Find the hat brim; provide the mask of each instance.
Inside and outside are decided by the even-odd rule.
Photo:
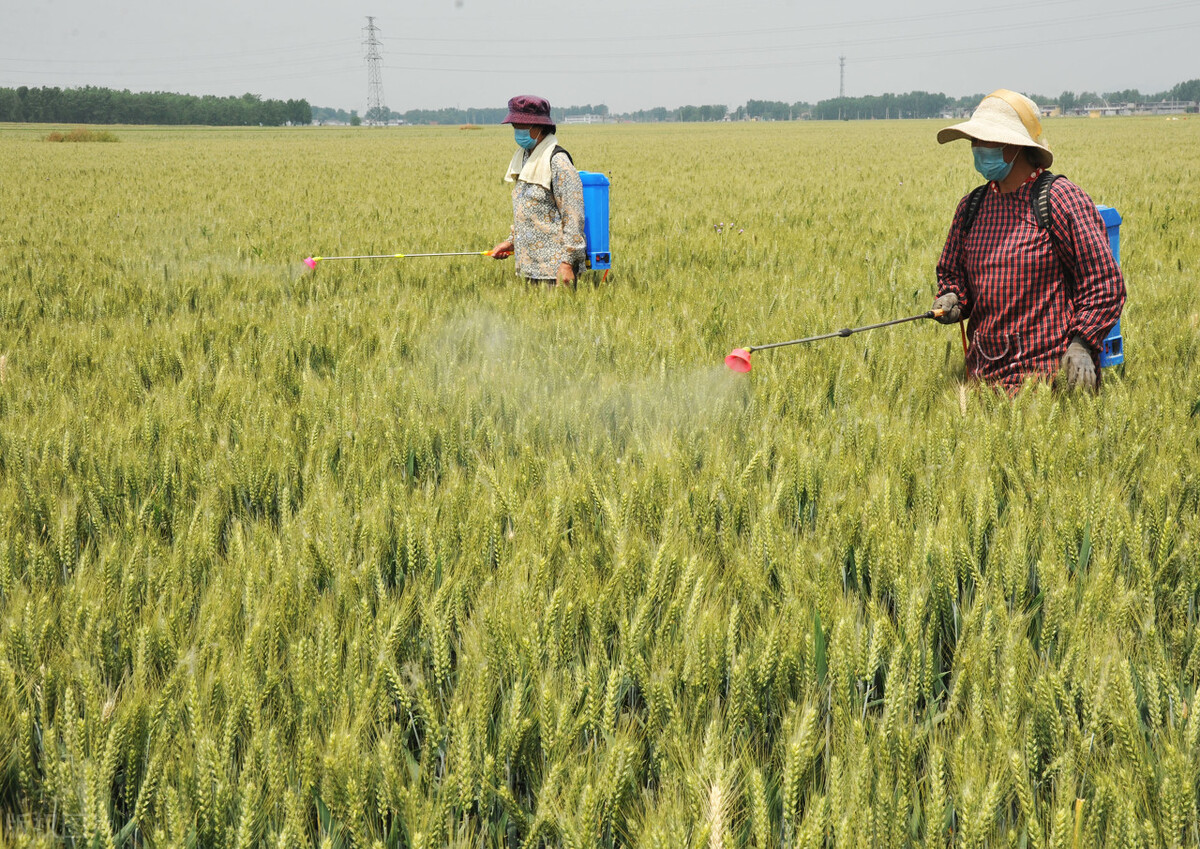
[[[992,143],[1017,145],[1029,149],[1033,161],[1040,167],[1046,168],[1052,164],[1053,154],[1048,148],[1031,142],[1029,137],[1015,131],[1005,123],[988,121],[975,117],[967,121],[940,130],[937,134],[937,140],[939,144],[961,139],[975,140]]]
[[[555,123],[547,116],[510,111],[501,123],[504,124],[523,124],[551,126]]]

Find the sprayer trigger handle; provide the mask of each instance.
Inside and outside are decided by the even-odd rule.
[[[933,318],[938,318],[946,314],[946,309],[933,309],[928,312],[926,316]]]

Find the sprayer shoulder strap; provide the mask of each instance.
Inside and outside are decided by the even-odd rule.
[[[573,158],[569,152],[560,145],[556,145],[552,151],[550,156],[551,160],[560,153],[565,154],[570,162],[574,166]],[[552,193],[555,203],[559,208],[561,214],[561,208],[559,204],[558,196]]]
[[[1044,170],[1035,181],[1030,196],[1031,206],[1039,227],[1047,231],[1054,241],[1054,235],[1051,227],[1052,217],[1052,208],[1050,198],[1050,189],[1055,180],[1062,176]],[[983,184],[972,191],[968,198],[961,226],[961,234],[964,239],[969,232],[977,216],[990,184]]]
[[[985,196],[990,184],[983,184],[974,189],[968,197],[966,206],[964,210],[963,217],[960,230],[962,238],[966,238],[978,214],[979,209]]]
[[[1053,232],[1051,228],[1052,218],[1052,208],[1050,198],[1050,193],[1053,182],[1064,175],[1054,174],[1048,171],[1043,171],[1036,180],[1031,195],[1031,202],[1036,219],[1041,227],[1048,232],[1053,240]]]

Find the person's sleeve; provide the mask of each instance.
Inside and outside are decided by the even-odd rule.
[[[1099,351],[1104,338],[1120,317],[1125,301],[1126,291],[1122,273],[1112,255],[1105,226],[1094,203],[1082,189],[1064,179],[1058,179],[1052,186],[1050,195],[1052,214],[1051,224],[1060,256],[1069,271],[1068,284],[1071,288],[1073,314],[1068,330],[1069,337],[1079,335],[1095,351]]]
[[[584,266],[586,258],[586,243],[584,235],[584,204],[582,184],[578,172],[566,155],[558,154],[551,158],[552,184],[555,201],[561,215],[562,237],[559,259],[560,263],[568,263],[577,268]]]
[[[936,268],[938,284],[937,297],[953,292],[958,298],[963,319],[969,318],[972,305],[966,274],[964,251],[965,240],[962,233],[962,221],[969,195],[961,200],[955,212],[949,232]]]

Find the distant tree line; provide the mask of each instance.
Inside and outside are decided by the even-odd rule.
[[[362,122],[357,110],[348,111],[336,108],[313,106],[311,110],[313,123],[320,124],[329,123],[352,124],[356,125]]]
[[[271,126],[308,124],[312,123],[312,110],[306,100],[272,100],[248,93],[238,97],[199,96],[161,92],[134,92],[89,86],[74,88],[20,86],[16,88],[0,88],[0,122],[68,123],[73,124],[163,124],[170,125]]]
[[[942,93],[915,91],[903,94],[888,94],[859,97],[843,97],[820,101],[802,116],[820,120],[875,120],[893,118],[936,118],[949,111],[971,111],[987,93],[978,93],[954,99]],[[1136,89],[1099,93],[1086,91],[1078,94],[1066,90],[1056,97],[1034,93],[1028,95],[1039,105],[1056,104],[1065,112],[1074,109],[1106,102],[1112,104],[1156,102],[1161,101],[1200,101],[1200,80],[1191,80],[1179,84],[1168,90],[1146,95]],[[776,120],[780,119],[777,110],[766,117]],[[748,106],[757,102],[749,101]]]
[[[709,122],[729,119],[791,120],[808,114],[812,107],[809,103],[759,100],[751,100],[731,112],[725,104],[686,105],[670,109],[664,107],[614,114],[606,104],[587,104],[552,108],[552,115],[557,123],[562,123],[567,116],[586,115],[598,115],[624,121],[649,122]],[[414,109],[405,112],[387,111],[360,117],[356,110],[345,110],[318,106],[312,108],[313,120],[318,123],[333,122],[347,124],[369,122],[373,119],[378,122],[420,124],[499,124],[507,114],[507,108],[445,108],[433,110]]]
[[[840,97],[818,102],[811,112],[811,117],[820,120],[856,119],[918,118],[937,117],[955,101],[944,94],[916,91],[903,94],[888,94],[859,97]],[[979,98],[975,98],[971,106],[978,103]]]
[[[402,113],[392,113],[395,118],[411,124],[500,124],[507,114],[507,108],[471,108],[467,109],[449,108],[430,110],[413,109]]]
[[[16,88],[0,88],[0,122],[32,122],[86,124],[186,124],[235,126],[302,124],[334,122],[355,125],[366,122],[424,124],[499,124],[508,112],[504,107],[419,109],[397,112],[383,108],[360,118],[357,111],[311,106],[306,100],[274,100],[247,93],[239,97],[198,96],[163,92],[134,92],[90,86],[71,88],[21,86]],[[598,115],[624,121],[647,122],[705,122],[726,120],[873,119],[938,117],[948,111],[973,110],[985,93],[953,98],[941,93],[918,92],[835,98],[816,103],[752,100],[732,111],[724,104],[686,105],[671,109],[662,107],[612,114],[606,104],[575,105],[552,110],[555,120],[561,123],[567,115]],[[1030,97],[1040,104],[1056,104],[1066,111],[1102,103],[1116,104],[1163,101],[1200,101],[1200,79],[1192,79],[1161,92],[1146,95],[1135,89],[1098,93],[1065,91],[1056,97],[1030,93]]]
[[[723,105],[706,105],[700,106],[686,105],[672,109],[661,107],[618,114],[614,118],[618,120],[640,122],[702,122],[723,120],[728,113],[727,107]]]
[[[343,124],[372,123],[445,124],[455,125],[470,124],[499,124],[507,114],[507,107],[468,108],[416,109],[401,112],[385,109],[367,111],[367,115],[359,116],[356,110],[345,111],[341,109],[317,106],[312,108],[313,121],[317,123],[338,123]],[[552,108],[552,115],[560,124],[567,115],[608,115],[608,107],[603,104],[556,108]]]
[[[1098,93],[1089,91],[1085,91],[1078,94],[1070,91],[1063,91],[1057,98],[1033,94],[1029,96],[1038,103],[1055,103],[1064,111],[1107,103],[1111,105],[1131,103],[1151,103],[1165,101],[1178,101],[1195,102],[1200,101],[1200,79],[1194,79],[1176,84],[1170,89],[1154,93],[1143,93],[1136,89],[1130,89]]]
[[[607,116],[620,121],[647,122],[704,122],[730,120],[755,120],[782,121],[802,119],[835,120],[873,120],[907,118],[936,118],[946,113],[973,110],[986,93],[980,93],[954,98],[941,93],[915,91],[906,93],[834,98],[816,103],[752,100],[732,110],[725,105],[687,105],[674,108],[660,107],[613,114],[605,104],[553,108],[554,119],[561,123],[566,116],[586,114]],[[1114,103],[1173,101],[1200,101],[1200,79],[1180,83],[1163,93],[1143,94],[1135,89],[1102,93],[1065,91],[1056,97],[1033,93],[1028,96],[1041,105],[1057,104],[1065,111],[1103,102]],[[436,110],[410,110],[404,113],[388,112],[388,121],[414,124],[497,124],[507,115],[505,108],[444,108]],[[315,121],[334,121],[351,124],[362,123],[356,112],[314,107],[313,116]]]

